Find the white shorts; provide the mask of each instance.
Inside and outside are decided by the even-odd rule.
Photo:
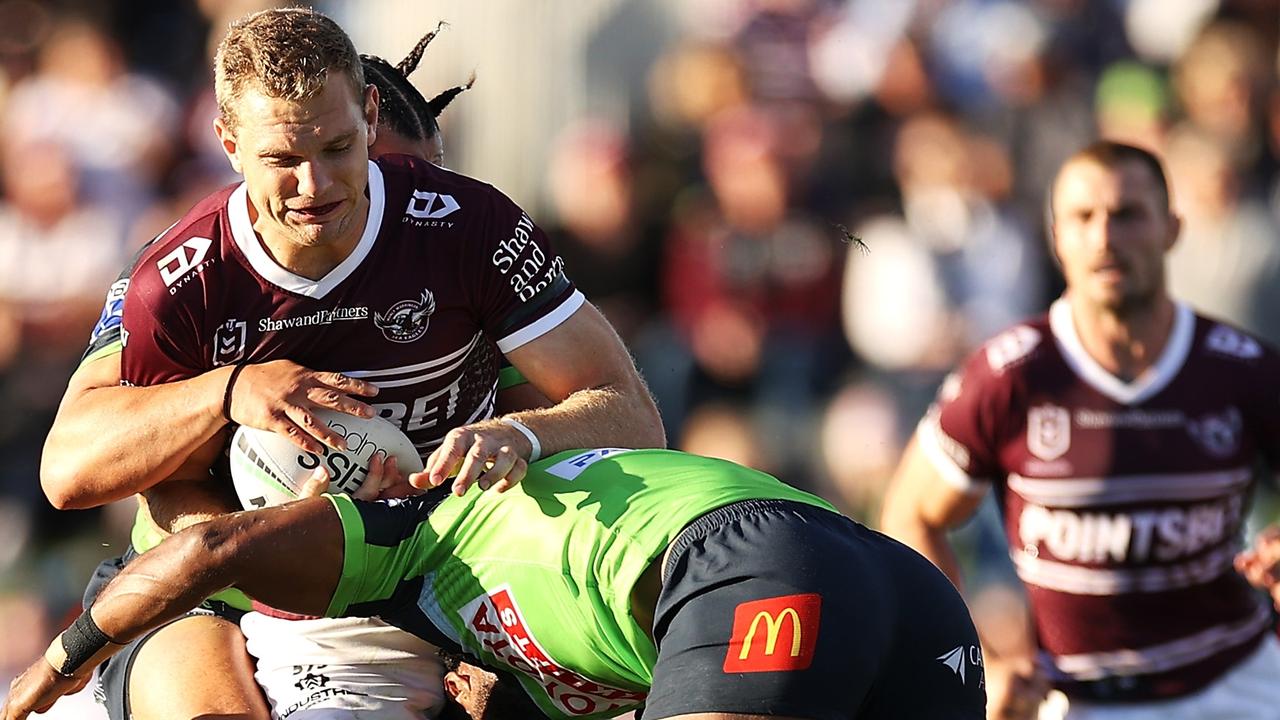
[[[362,618],[287,620],[250,612],[240,621],[249,653],[258,661],[255,677],[272,706],[273,717],[282,720],[421,720],[433,716],[443,707],[442,667],[434,646],[410,634],[374,619]]]
[[[1280,644],[1275,635],[1269,633],[1254,652],[1210,685],[1191,695],[1170,700],[1128,704],[1101,704],[1071,701],[1059,691],[1053,691],[1039,709],[1038,720],[1280,720]]]

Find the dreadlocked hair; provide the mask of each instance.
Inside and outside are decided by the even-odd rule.
[[[405,58],[394,66],[381,57],[364,54],[360,55],[366,78],[379,88],[379,116],[396,132],[412,140],[428,139],[439,133],[438,116],[458,94],[471,88],[475,81],[474,73],[467,83],[445,90],[428,101],[407,78],[418,66],[428,46],[448,23],[441,21],[435,29],[423,36]]]

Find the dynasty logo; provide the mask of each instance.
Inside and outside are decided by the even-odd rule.
[[[723,668],[726,673],[767,672],[804,670],[810,666],[815,651],[821,611],[821,595],[808,593],[769,598],[741,603],[735,608],[733,629]]]

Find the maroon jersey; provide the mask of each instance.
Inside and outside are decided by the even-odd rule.
[[[1187,694],[1219,676],[1254,648],[1269,624],[1269,609],[1231,568],[1260,460],[1280,459],[1280,357],[1247,334],[1178,306],[1171,336],[1158,362],[1130,383],[1109,374],[1082,349],[1066,300],[1057,301],[1047,316],[1007,330],[986,344],[944,386],[919,431],[921,447],[946,479],[965,489],[995,486],[1016,571],[1026,587],[1045,667],[1056,684],[1069,695],[1096,700],[1151,699]]]
[[[424,456],[450,429],[491,415],[501,352],[508,352],[552,329],[576,311],[585,300],[564,275],[563,263],[528,216],[494,187],[407,156],[390,156],[369,164],[370,217],[351,255],[319,281],[298,276],[275,264],[251,229],[245,186],[234,186],[207,197],[165,233],[140,257],[126,294],[122,335],[122,373],[127,384],[150,385],[191,377],[222,365],[288,359],[313,369],[342,372],[378,385],[381,393],[370,401],[380,415],[401,426]]]

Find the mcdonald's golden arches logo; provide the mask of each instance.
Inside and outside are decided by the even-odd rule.
[[[727,673],[793,671],[806,669],[812,663],[820,621],[821,595],[810,593],[775,597],[741,603],[735,608],[733,628],[723,669]]]

